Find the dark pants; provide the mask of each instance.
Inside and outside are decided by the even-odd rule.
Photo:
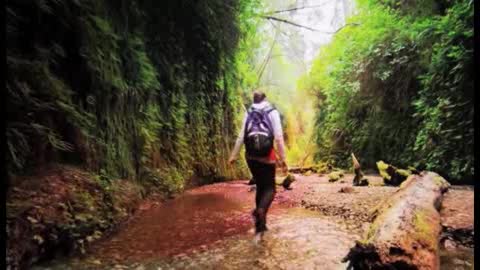
[[[255,219],[255,228],[256,232],[262,232],[266,230],[266,215],[275,195],[275,164],[268,164],[260,162],[253,160],[247,160],[247,163],[255,181],[256,185],[256,195],[255,199],[256,205],[256,209],[252,212]]]

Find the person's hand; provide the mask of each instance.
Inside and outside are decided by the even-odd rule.
[[[284,173],[288,173],[288,167],[285,161],[281,161],[280,165],[282,168]]]
[[[233,165],[236,160],[235,158],[231,157],[230,157],[228,161],[229,166],[230,165]]]

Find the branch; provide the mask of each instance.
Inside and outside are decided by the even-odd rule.
[[[306,26],[302,25],[283,19],[275,17],[269,16],[263,16],[261,17],[269,20],[273,20],[288,24],[302,28],[308,29],[308,30],[321,33],[328,34],[335,34],[337,33],[344,28],[348,26],[357,26],[361,24],[357,23],[354,23],[346,24],[338,29],[336,31],[332,32],[323,31]]]
[[[270,20],[269,21],[274,28],[278,31],[281,31],[279,32],[285,36],[285,37],[290,38],[290,36],[286,33],[276,24]]]
[[[319,31],[319,30],[306,26],[300,25],[296,23],[283,19],[275,17],[269,16],[261,16],[264,18],[269,20],[273,20],[285,23],[299,27],[307,29],[311,31]]]
[[[270,20],[269,21],[275,29],[285,36],[285,37],[290,39],[292,37],[286,33],[276,24]],[[302,66],[306,73],[306,69],[305,64],[303,60],[303,56],[299,56],[297,52],[298,51],[293,50],[294,54],[300,59]],[[273,58],[278,55],[272,55],[272,59]],[[281,56],[283,56],[282,54]]]
[[[321,4],[317,5],[309,6],[305,6],[294,8],[287,9],[283,10],[272,11],[264,13],[263,15],[268,15],[280,13],[293,11],[297,10],[306,9],[315,8],[323,6],[328,3],[333,1],[335,0],[329,0]]]
[[[344,28],[348,26],[358,26],[362,24],[356,23],[348,23],[350,24],[346,24],[341,27],[334,32],[332,33],[334,34],[338,33],[340,31]]]
[[[271,56],[274,46],[275,45],[277,41],[277,37],[279,32],[277,28],[277,31],[275,31],[275,35],[268,53],[266,58],[263,63],[259,72],[259,74],[257,80],[257,85],[259,84],[264,71],[266,66],[267,66],[269,59],[270,61]]]

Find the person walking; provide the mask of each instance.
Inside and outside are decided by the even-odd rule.
[[[275,196],[276,191],[275,186],[275,174],[277,162],[285,171],[289,171],[285,159],[285,147],[280,117],[278,112],[266,99],[266,95],[262,92],[258,91],[254,91],[253,96],[253,103],[245,115],[243,119],[242,127],[236,141],[236,143],[228,161],[232,165],[237,158],[242,144],[245,144],[246,154],[246,160],[256,185],[255,208],[252,213],[255,225],[255,243],[261,241],[264,233],[267,229],[266,224],[266,216],[269,208]],[[278,154],[279,161],[275,152],[274,142],[275,142]]]

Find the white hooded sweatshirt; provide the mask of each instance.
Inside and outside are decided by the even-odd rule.
[[[277,110],[275,109],[268,114],[273,130],[274,134],[274,138],[277,148],[277,153],[279,157],[281,162],[285,162],[285,155],[283,133],[281,123],[280,116]],[[244,141],[245,126],[248,114],[247,111],[244,116],[241,129],[237,138],[236,143],[230,157],[234,160],[236,158]],[[248,156],[245,158],[259,161],[265,163],[273,164],[277,161],[271,159],[270,157],[256,157]],[[265,100],[259,103],[253,103],[252,107],[256,109],[263,109],[267,107],[271,106],[269,102]]]

